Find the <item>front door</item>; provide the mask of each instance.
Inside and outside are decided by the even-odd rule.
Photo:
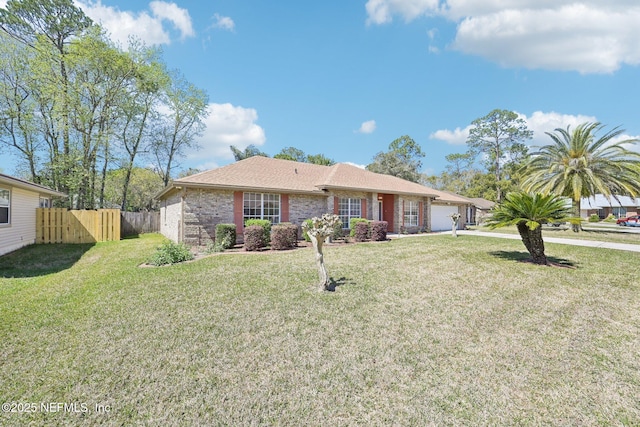
[[[395,232],[394,227],[394,194],[382,194],[382,209],[380,210],[382,213],[382,220],[388,223],[387,231],[391,233]]]

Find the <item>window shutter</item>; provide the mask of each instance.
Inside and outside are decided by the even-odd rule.
[[[289,214],[289,195],[287,194],[283,194],[280,196],[281,202],[281,222],[288,222],[290,221]]]
[[[365,199],[361,199],[361,217],[366,219],[367,217],[367,200]]]
[[[337,215],[338,215],[339,211],[339,198],[334,196],[334,204],[333,213]]]
[[[244,223],[243,219],[244,215],[244,198],[242,192],[234,192],[234,223],[236,226],[236,231],[237,235],[241,235],[243,233]]]

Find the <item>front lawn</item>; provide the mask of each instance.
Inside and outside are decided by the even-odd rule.
[[[154,268],[139,268],[163,239],[157,235],[144,235],[139,238],[86,246],[77,253],[62,245],[26,248],[31,258],[39,260],[37,272],[14,267],[23,250],[0,260],[0,400],[23,412],[2,412],[0,425],[470,425],[639,425],[640,417],[640,284],[637,266],[640,255],[627,252],[547,244],[547,256],[572,268],[542,267],[520,262],[528,256],[521,242],[489,237],[440,235],[325,248],[326,266],[338,285],[335,292],[316,292],[317,273],[311,248],[273,253],[221,254],[185,264]]]

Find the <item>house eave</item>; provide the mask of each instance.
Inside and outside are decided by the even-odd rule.
[[[67,197],[68,195],[64,193],[33,183],[17,178],[4,174],[0,174],[0,183],[5,183],[11,186],[38,193],[40,195],[46,195],[54,197]]]
[[[175,189],[191,188],[198,189],[224,190],[229,191],[260,192],[294,194],[303,194],[322,195],[325,193],[320,190],[305,190],[295,189],[249,186],[227,185],[221,184],[199,183],[184,181],[174,181],[153,197],[158,200]]]
[[[356,191],[373,193],[388,194],[394,194],[406,196],[423,197],[427,197],[435,199],[439,196],[429,193],[407,192],[401,191],[370,188],[365,188],[349,186],[350,187],[342,186],[321,185],[317,187],[323,191]]]

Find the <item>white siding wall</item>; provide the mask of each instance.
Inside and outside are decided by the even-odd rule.
[[[39,194],[14,187],[10,189],[11,193],[10,208],[10,225],[0,225],[0,255],[13,251],[27,245],[35,243],[36,237],[36,210],[39,206]]]

